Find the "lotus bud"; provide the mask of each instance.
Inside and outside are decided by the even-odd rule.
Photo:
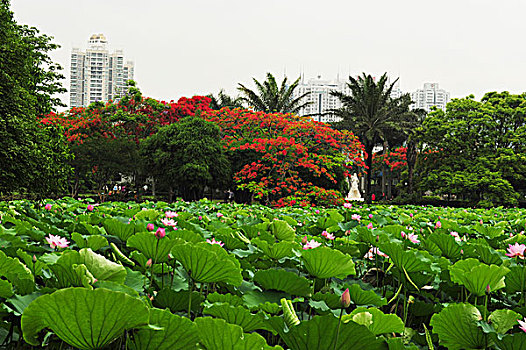
[[[153,231],[155,228],[153,223],[148,223],[147,226],[147,230],[149,231]]]
[[[152,265],[152,259],[150,259],[152,258],[148,259],[146,263],[146,267],[151,267]]]
[[[347,288],[343,293],[341,296],[341,304],[343,308],[348,308],[351,302],[349,289]]]
[[[36,255],[33,255],[32,259],[34,264],[35,262],[36,264],[37,259]]]
[[[304,236],[302,239],[301,243],[304,244],[306,244],[308,240],[307,236]]]
[[[159,239],[164,238],[166,234],[164,228],[158,228],[156,232],[155,231],[155,236]]]
[[[490,294],[491,293],[491,289],[489,284],[488,283],[485,290],[486,292],[486,294]]]

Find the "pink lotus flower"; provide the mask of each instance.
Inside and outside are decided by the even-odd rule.
[[[512,245],[510,244],[508,248],[507,247],[508,253],[506,253],[506,256],[513,258],[515,257],[519,257],[522,259],[526,258],[525,257],[524,254],[526,249],[526,245],[524,244],[514,243],[516,244]]]
[[[462,241],[460,237],[459,236],[458,232],[454,231],[451,231],[450,234],[452,236],[455,238],[455,241],[460,242]]]
[[[439,221],[437,221],[435,225],[435,229],[441,228],[442,226],[441,222]]]
[[[163,218],[165,219],[161,219],[162,224],[166,226],[175,227],[177,225],[177,221],[176,223],[173,219],[169,219]]]
[[[220,218],[224,216],[222,213],[219,212],[215,215],[219,218]]]
[[[347,202],[343,204],[343,207],[346,208],[351,208],[352,206],[352,204]]]
[[[389,258],[390,257],[386,254],[382,252],[377,248],[376,247],[372,247],[363,257],[372,260],[374,260],[374,256],[375,254],[381,256],[385,258]]]
[[[316,209],[315,212],[317,214],[321,213],[320,212],[320,210]]]
[[[328,239],[330,240],[334,240],[335,238],[335,236],[334,235],[327,232],[328,231],[323,231],[322,233],[322,237],[323,236]]]
[[[87,210],[91,212],[94,210],[94,206],[90,204],[87,206]]]
[[[147,226],[147,230],[150,231],[154,231],[155,229],[155,227],[153,223],[148,223]]]
[[[348,287],[343,293],[341,296],[341,304],[343,308],[348,308],[351,302],[350,295]]]
[[[370,222],[367,226],[368,229],[373,229],[373,224],[371,223]]]
[[[202,216],[200,216],[202,215],[198,216],[198,220],[202,220]]]
[[[409,215],[412,219],[414,215],[413,214],[413,213],[410,213]]]
[[[222,248],[224,245],[224,243],[220,241],[216,241],[213,237],[212,240],[208,239],[207,238],[206,242],[212,245],[217,244],[215,245],[220,245]]]
[[[155,236],[159,239],[164,238],[166,234],[164,228],[158,228],[155,233]]]
[[[412,233],[407,234],[403,231],[402,230],[401,235],[402,237],[409,240],[413,243],[416,244],[420,243],[420,242],[417,235]]]
[[[318,247],[322,244],[313,239],[312,240],[308,242],[303,246],[303,250],[313,249]]]
[[[361,216],[357,214],[353,214],[351,217],[352,220],[355,220],[360,221],[361,220]]]
[[[373,214],[369,214],[368,216],[370,220],[371,219],[373,218]]]
[[[524,321],[518,320],[517,320],[519,324],[519,328],[523,331],[526,332],[526,318],[524,318]]]
[[[50,234],[49,237],[46,237],[46,241],[47,241],[51,248],[59,247],[60,248],[67,248],[69,243],[65,238],[58,235],[54,235]]]
[[[52,208],[52,204],[49,203],[45,205],[45,209],[47,210],[51,210]]]
[[[165,217],[167,218],[171,218],[178,217],[178,213],[173,211],[169,211],[165,212]]]

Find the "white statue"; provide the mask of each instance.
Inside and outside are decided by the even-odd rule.
[[[364,200],[361,195],[358,187],[359,181],[356,173],[354,173],[351,177],[351,187],[348,194],[346,198],[346,200],[351,201],[364,201]]]

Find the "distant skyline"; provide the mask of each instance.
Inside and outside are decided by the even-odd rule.
[[[307,80],[321,75],[323,79],[345,78],[364,72],[379,76],[385,72],[392,78],[400,77],[400,89],[405,92],[415,91],[427,82],[436,82],[455,98],[474,94],[478,100],[488,91],[526,92],[526,47],[522,45],[526,24],[522,18],[526,10],[526,2],[518,0],[493,1],[487,0],[445,0],[438,2],[407,0],[345,1],[277,0],[255,1],[230,0],[222,1],[203,0],[198,2],[158,0],[149,2],[133,0],[89,0],[12,0],[11,7],[18,23],[37,27],[42,33],[52,36],[61,47],[50,55],[64,68],[64,87],[69,88],[70,55],[72,47],[85,48],[91,34],[104,33],[111,49],[122,49],[127,58],[135,62],[135,79],[144,95],[163,100],[176,100],[183,96],[204,95],[224,89],[230,94],[237,94],[237,83],[251,85],[253,77],[262,81],[268,71],[281,79],[285,73],[291,81],[303,73]],[[69,104],[69,94],[64,94],[62,101]]]

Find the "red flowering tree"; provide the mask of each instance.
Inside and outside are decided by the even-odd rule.
[[[119,101],[115,103],[111,101],[107,103],[97,102],[86,108],[73,108],[61,114],[51,113],[41,118],[40,122],[46,125],[59,125],[63,127],[65,135],[75,156],[71,164],[74,169],[73,179],[70,183],[71,196],[76,196],[81,187],[96,189],[100,196],[104,187],[111,179],[121,174],[136,176],[140,173],[140,165],[138,153],[138,145],[141,140],[156,133],[160,127],[171,124],[186,116],[195,115],[196,110],[209,111],[210,98],[206,97],[181,98],[178,102],[166,102],[143,97],[140,91],[132,84],[129,88],[128,94]]]
[[[248,201],[252,198],[259,199],[265,203],[280,206],[294,204],[308,205],[313,204],[335,204],[343,199],[340,191],[346,189],[344,179],[352,172],[361,172],[365,165],[362,158],[363,146],[351,132],[335,130],[325,124],[290,114],[255,112],[247,110],[223,108],[219,111],[208,111],[203,117],[218,124],[223,134],[224,146],[231,161],[237,188],[236,199]]]

